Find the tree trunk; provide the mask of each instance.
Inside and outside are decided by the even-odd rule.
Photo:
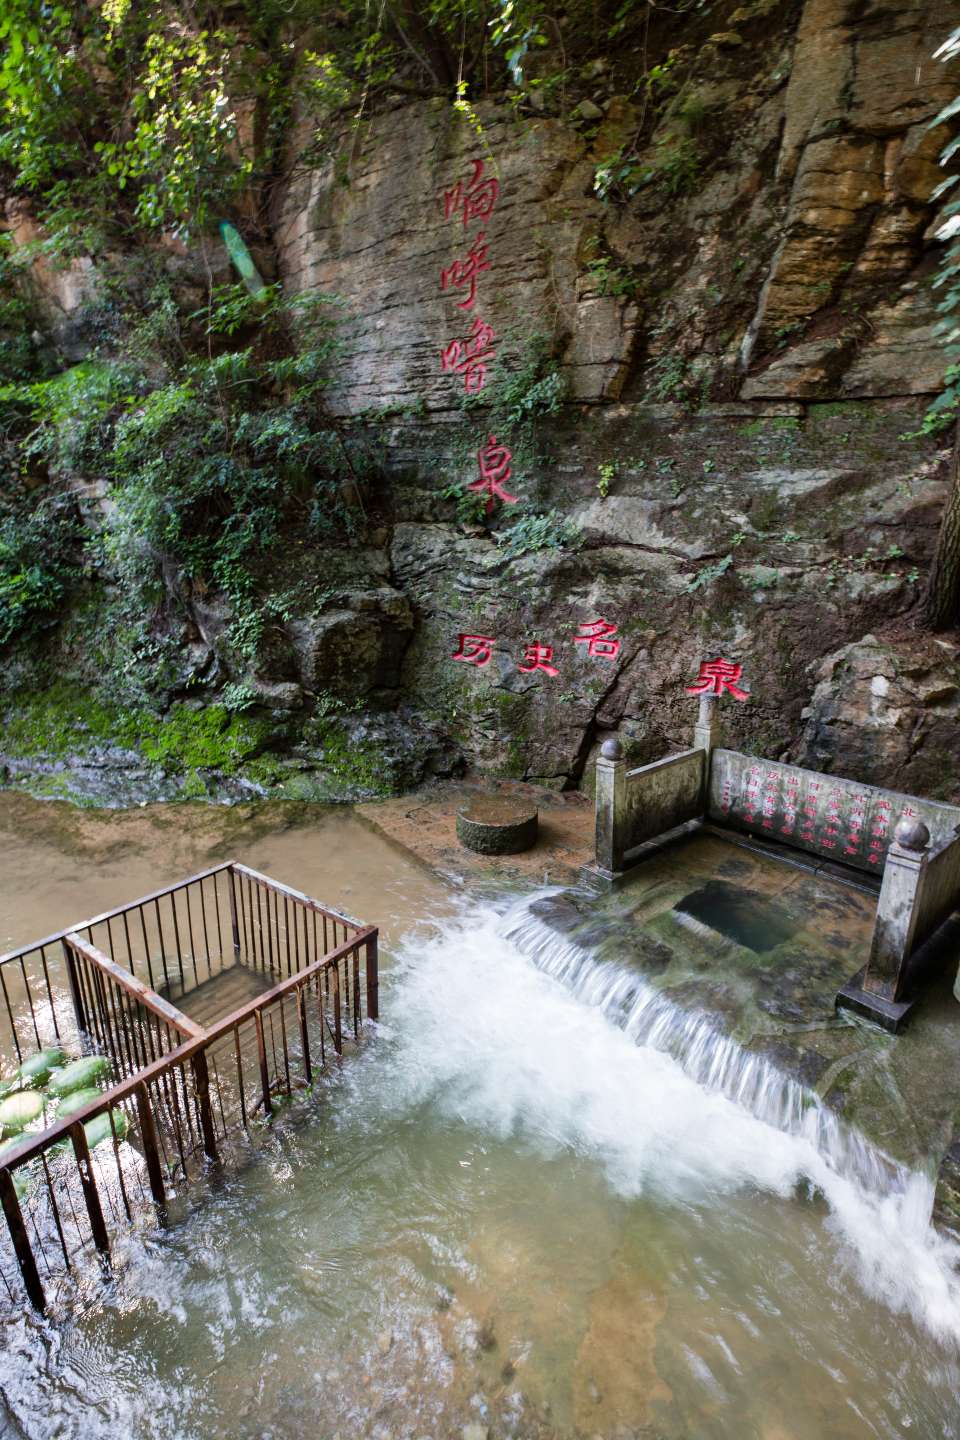
[[[395,28],[408,49],[432,77],[436,86],[441,89],[451,89],[455,82],[456,73],[452,55],[445,38],[424,19],[415,0],[392,0],[388,12]]]
[[[947,629],[956,623],[960,614],[960,422],[956,428],[951,470],[950,486],[944,510],[924,605],[924,620],[927,627],[933,630]]]

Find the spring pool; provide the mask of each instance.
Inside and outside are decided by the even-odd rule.
[[[78,1293],[64,1290],[46,1321],[28,1313],[2,1315],[0,1435],[43,1437],[411,1437],[499,1436],[794,1440],[960,1435],[955,1396],[960,1385],[960,1255],[926,1226],[930,1186],[920,1177],[887,1194],[834,1171],[807,1136],[786,1135],[697,1083],[669,1056],[636,1040],[514,938],[526,901],[516,896],[468,904],[347,812],[271,805],[228,811],[196,806],[102,814],[0,796],[5,869],[0,939],[11,945],[231,855],[383,926],[380,1035],[320,1088],[310,1123],[278,1123],[257,1162],[227,1176],[170,1232],[123,1242],[110,1283],[86,1275]]]

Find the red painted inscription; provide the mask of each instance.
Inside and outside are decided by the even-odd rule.
[[[710,693],[720,696],[727,690],[737,701],[747,701],[748,693],[739,688],[736,682],[742,678],[743,666],[719,657],[713,660],[701,662],[697,681],[693,685],[686,687],[687,693],[703,694]]]

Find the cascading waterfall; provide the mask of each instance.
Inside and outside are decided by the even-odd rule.
[[[596,1008],[634,1041],[670,1055],[697,1084],[720,1093],[762,1121],[787,1134],[807,1139],[833,1170],[878,1195],[903,1192],[910,1183],[930,1184],[879,1150],[837,1116],[814,1092],[785,1074],[764,1057],[744,1050],[737,1042],[720,1032],[708,1017],[691,1013],[657,990],[635,969],[608,960],[598,961],[591,951],[552,927],[535,912],[536,899],[513,906],[503,918],[503,936],[547,974],[562,982],[579,1001]]]
[[[960,1341],[960,1246],[931,1228],[933,1185],[929,1176],[896,1165],[833,1114],[818,1098],[759,1056],[749,1055],[710,1023],[680,1010],[628,967],[596,958],[586,946],[554,929],[536,913],[545,891],[508,907],[480,903],[433,932],[408,937],[397,956],[383,1036],[396,1042],[378,1079],[378,1094],[401,1115],[423,1106],[480,1132],[594,1159],[602,1165],[613,1189],[627,1198],[647,1194],[683,1204],[714,1205],[745,1187],[781,1197],[817,1191],[827,1204],[823,1225],[839,1239],[838,1261],[850,1267],[867,1293],[953,1343]]]

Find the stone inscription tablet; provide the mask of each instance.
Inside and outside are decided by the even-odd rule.
[[[895,827],[903,816],[921,819],[930,829],[933,847],[953,837],[960,820],[960,809],[772,761],[763,760],[718,748],[712,755],[708,808],[710,819],[880,875]]]

